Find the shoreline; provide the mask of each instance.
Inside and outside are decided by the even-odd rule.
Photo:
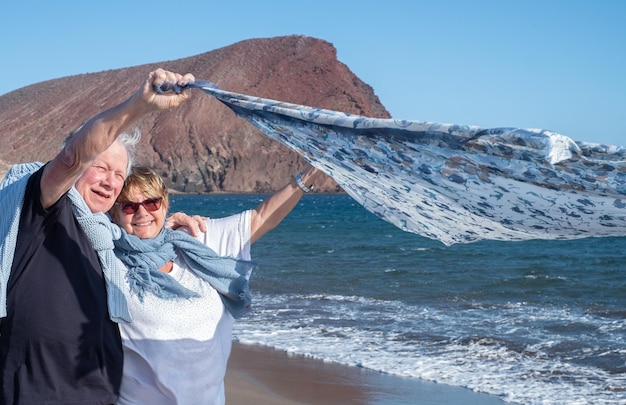
[[[330,404],[343,405],[371,404],[384,405],[503,405],[507,403],[495,396],[473,392],[469,389],[386,374],[367,369],[326,362],[300,355],[295,355],[263,346],[244,344],[234,341],[225,379],[226,405],[244,405],[248,404],[263,405],[326,405]]]

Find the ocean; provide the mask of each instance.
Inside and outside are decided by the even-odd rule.
[[[384,373],[456,386],[492,395],[514,404],[626,404],[626,238],[590,238],[571,241],[481,242],[446,247],[442,243],[405,232],[371,214],[345,194],[305,195],[286,220],[252,246],[252,258],[260,265],[250,280],[253,295],[252,312],[235,323],[234,336],[241,343],[254,343],[331,362],[370,369]],[[263,200],[264,195],[173,195],[170,212],[180,211],[217,218],[252,208]]]

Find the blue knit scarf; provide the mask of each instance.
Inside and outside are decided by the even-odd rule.
[[[120,233],[104,213],[92,213],[77,190],[73,186],[68,193],[75,217],[98,256],[106,283],[108,308],[111,320],[118,322],[128,322],[132,320],[123,291],[124,283],[124,266],[116,258],[113,252],[113,237]],[[42,167],[42,163],[36,162],[13,166],[0,184],[0,209],[2,213],[0,217],[0,317],[5,317],[7,313],[6,302],[8,281],[13,261],[25,191],[28,179],[33,173]]]
[[[167,273],[158,271],[162,266],[178,257],[182,257],[190,270],[196,275],[206,281],[218,291],[225,306],[235,318],[239,318],[250,307],[251,297],[247,275],[256,267],[255,263],[217,255],[214,251],[187,234],[169,229],[163,229],[155,238],[143,239],[129,234],[121,228],[121,236],[114,242],[116,255],[128,268],[127,278],[132,292],[137,293],[141,300],[146,293],[151,293],[161,298],[170,299],[181,297],[190,298],[197,296],[195,292],[189,290],[181,285]]]
[[[124,284],[128,281],[131,292],[137,293],[140,297],[149,292],[166,299],[195,296],[195,293],[183,287],[169,275],[157,270],[180,254],[194,273],[208,282],[219,292],[225,306],[236,319],[250,307],[251,298],[247,275],[256,265],[251,262],[221,257],[207,247],[183,232],[176,232],[165,229],[156,238],[143,240],[127,233],[111,222],[105,213],[92,213],[76,189],[72,188],[68,193],[76,219],[99,257],[106,283],[108,307],[111,320],[118,322],[132,322],[124,292],[128,290]],[[12,266],[25,190],[28,179],[32,173],[41,168],[42,163],[36,162],[13,166],[0,184],[0,234],[0,318],[7,316],[6,300],[8,280]]]

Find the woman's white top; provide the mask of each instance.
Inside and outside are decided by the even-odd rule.
[[[232,330],[234,319],[226,310],[216,290],[206,282],[189,271],[183,259],[178,258],[169,274],[185,287],[199,294],[199,298],[167,300],[146,293],[142,303],[136,295],[128,296],[128,302],[133,321],[128,324],[120,324],[124,353],[124,368],[122,385],[118,404],[164,405],[181,404],[225,404],[224,379],[232,342]],[[233,257],[244,260],[250,260],[250,226],[251,210],[225,218],[206,220],[207,232],[196,238],[220,255]]]

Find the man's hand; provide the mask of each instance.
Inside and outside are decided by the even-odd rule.
[[[210,218],[197,215],[190,216],[182,212],[178,212],[173,214],[167,218],[166,227],[175,230],[182,228],[194,237],[198,236],[199,232],[206,233],[206,226],[205,221]]]
[[[189,83],[192,83],[196,80],[192,74],[183,75],[165,70],[159,68],[149,74],[148,78],[129,100],[131,104],[142,110],[140,115],[157,110],[162,110],[178,106],[191,97],[191,89],[187,88],[178,93],[173,91],[157,92],[157,88],[177,86],[184,87]]]

